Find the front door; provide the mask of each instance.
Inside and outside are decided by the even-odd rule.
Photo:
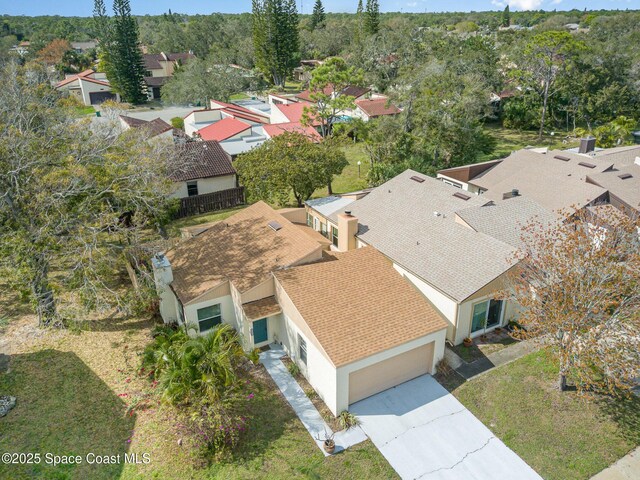
[[[259,344],[268,341],[267,320],[268,319],[264,318],[253,322],[253,330],[254,344]]]

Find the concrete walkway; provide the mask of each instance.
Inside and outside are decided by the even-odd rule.
[[[615,463],[601,472],[594,476],[591,480],[637,480],[640,476],[640,447],[637,448],[624,457],[619,460]]]
[[[402,479],[445,480],[541,480],[540,476],[498,438],[452,395],[448,392],[430,375],[424,375],[351,405],[350,409],[361,421],[362,428]]]
[[[545,343],[540,339],[531,339],[519,342],[479,359],[469,363],[462,361],[455,369],[457,373],[467,380],[494,368],[509,363],[537,350]],[[454,355],[459,358],[452,350],[448,349],[448,356]]]
[[[301,421],[322,452],[327,456],[329,455],[323,450],[323,441],[326,434],[330,435],[334,432],[326,423],[300,386],[289,372],[280,358],[286,354],[281,347],[272,346],[270,350],[260,353],[260,360]],[[351,429],[335,433],[334,440],[336,446],[334,454],[344,450],[367,439],[365,434],[359,426]]]

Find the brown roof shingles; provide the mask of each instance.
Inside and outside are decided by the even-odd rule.
[[[274,272],[275,276],[334,365],[339,367],[395,347],[446,328],[447,324],[433,306],[395,270],[386,257],[371,246],[343,253],[326,254],[324,261]]]
[[[170,178],[175,181],[186,181],[201,178],[208,178],[220,176],[233,175],[236,173],[229,156],[222,148],[217,141],[193,141],[177,145],[178,154],[177,158],[171,168]]]
[[[255,320],[271,316],[281,312],[282,310],[274,296],[270,296],[256,301],[246,303],[241,305],[248,320]]]
[[[171,263],[174,279],[171,285],[175,293],[183,303],[187,303],[227,280],[231,281],[236,289],[242,293],[268,279],[274,270],[292,265],[313,254],[320,255],[321,247],[317,242],[310,238],[297,226],[279,214],[265,203],[260,201],[211,227],[197,236],[186,240],[167,252],[166,256]],[[283,227],[276,231],[267,224],[273,221],[277,222]]]

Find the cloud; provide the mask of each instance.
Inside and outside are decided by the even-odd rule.
[[[509,6],[517,9],[524,10],[534,10],[539,9],[543,2],[543,0],[509,0]]]

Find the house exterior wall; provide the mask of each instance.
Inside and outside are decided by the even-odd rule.
[[[275,293],[274,279],[271,275],[266,281],[261,283],[241,294],[242,304],[255,301],[268,297],[273,296]]]
[[[85,105],[91,105],[90,93],[99,92],[111,92],[111,88],[108,86],[80,80],[79,82],[81,86],[82,94],[82,99]]]
[[[289,120],[275,104],[274,106],[271,110],[270,121],[271,124],[288,123],[290,121]]]
[[[219,304],[221,305],[222,322],[230,325],[237,329],[237,320],[231,295],[226,295],[215,298],[209,298],[200,302],[184,305],[185,322],[187,326],[187,332],[190,329],[194,329],[196,333],[200,333],[198,323],[197,310],[209,306]]]
[[[282,309],[281,319],[275,332],[275,339],[282,344],[292,360],[299,366],[302,373],[307,379],[332,412],[336,415],[337,409],[336,370],[326,354],[282,286],[275,279],[275,287],[276,297]],[[305,340],[307,349],[307,361],[306,366],[299,358],[298,334]]]
[[[195,111],[186,116],[184,120],[184,127],[186,135],[192,136],[197,131],[212,123],[219,121],[222,117],[220,110],[202,110],[200,111]]]
[[[198,187],[198,194],[202,194],[211,193],[236,187],[236,175],[227,175],[225,176],[213,177],[200,179],[196,179]],[[188,197],[187,182],[176,182],[176,190],[171,195],[172,198],[184,198]]]
[[[435,373],[435,367],[439,361],[444,356],[446,329],[441,330],[396,347],[357,361],[341,367],[337,369],[337,397],[335,407],[335,411],[328,403],[327,405],[332,411],[336,415],[349,408],[349,375],[353,372],[373,365],[424,345],[434,342],[433,354],[433,358],[431,362],[431,374]]]
[[[447,321],[449,325],[447,329],[447,339],[455,344],[457,320],[458,314],[458,303],[443,293],[433,287],[417,276],[394,262],[393,266],[402,276],[406,278],[431,302]]]

